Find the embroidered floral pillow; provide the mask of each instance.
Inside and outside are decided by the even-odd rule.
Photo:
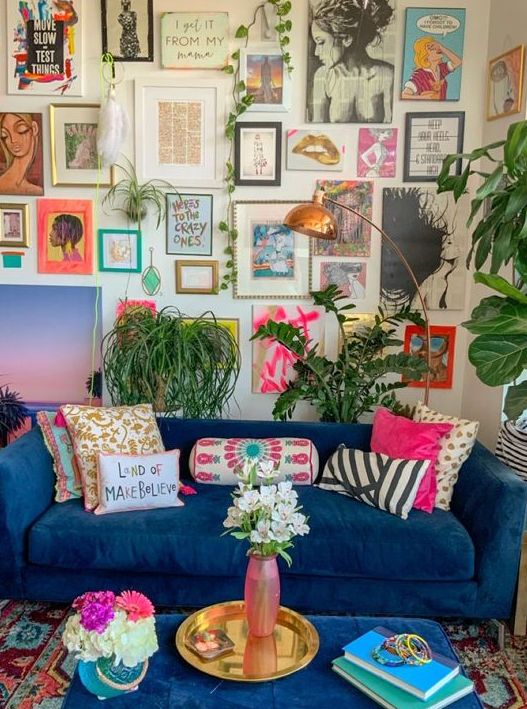
[[[319,460],[317,451],[311,440],[298,438],[273,438],[259,439],[237,438],[202,438],[197,441],[190,454],[189,467],[191,474],[197,482],[222,485],[235,485],[238,481],[234,473],[235,466],[241,466],[247,457],[255,462],[268,460],[279,464],[280,475],[275,482],[288,481],[298,485],[311,485],[317,476]]]

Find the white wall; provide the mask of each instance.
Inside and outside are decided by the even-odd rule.
[[[428,103],[395,100],[393,125],[399,128],[398,179],[376,181],[374,195],[374,220],[381,222],[382,187],[401,185],[404,138],[404,114],[409,111],[444,110],[466,111],[465,148],[469,150],[481,144],[483,137],[486,41],[491,0],[434,2],[422,0],[418,4],[424,7],[467,7],[467,16],[461,101],[438,106]],[[251,305],[270,301],[235,300],[228,291],[216,296],[175,295],[174,257],[165,255],[164,224],[157,232],[151,219],[143,227],[143,262],[147,261],[149,245],[155,247],[155,262],[163,276],[162,290],[155,299],[160,307],[170,304],[193,316],[211,308],[218,317],[239,317],[243,366],[236,396],[243,416],[249,418],[268,418],[275,398],[251,393],[251,352],[248,340],[251,330]],[[96,199],[95,189],[52,187],[49,170],[50,158],[48,105],[52,102],[91,102],[100,100],[99,76],[100,36],[99,2],[84,0],[85,95],[79,99],[6,95],[5,71],[0,72],[0,110],[37,111],[44,113],[45,197]],[[105,330],[112,326],[116,302],[125,295],[128,275],[105,273],[92,276],[67,276],[39,275],[36,271],[36,211],[33,203],[31,209],[32,246],[21,270],[0,270],[0,282],[35,284],[86,285],[101,284],[103,291],[103,317]],[[350,179],[355,178],[358,125],[346,125],[347,143],[347,164],[344,173],[283,172],[281,187],[262,188],[238,187],[235,194],[236,199],[268,199],[297,200],[309,198],[317,178]],[[287,114],[250,114],[250,120],[277,120],[283,122],[283,129],[304,127],[306,62],[307,0],[294,0],[291,52],[295,69],[293,75],[293,110]],[[126,104],[132,119],[132,128],[125,152],[133,159],[133,79],[139,77],[154,77],[177,81],[180,77],[223,80],[221,72],[207,71],[197,72],[161,70],[159,59],[159,17],[161,12],[176,9],[171,0],[154,0],[155,60],[153,64],[125,64],[125,82],[118,88],[118,98]],[[457,363],[453,390],[432,390],[431,404],[446,413],[459,414],[468,398],[464,378],[468,381],[471,369],[463,367],[466,356],[466,332],[459,327],[456,354]],[[200,0],[199,10],[229,10],[232,28],[249,21],[256,4],[231,0]],[[359,309],[366,311],[374,309],[378,301],[379,281],[380,243],[375,234],[372,239],[372,254],[368,261],[368,300]],[[398,0],[397,7],[396,95],[400,84],[405,8],[417,4],[409,0]],[[460,324],[469,314],[467,277],[467,306],[464,311],[432,312],[432,322],[438,324]],[[96,225],[126,228],[126,224],[114,214],[108,217],[96,204]],[[139,275],[132,274],[127,292],[129,298],[144,298]],[[225,197],[220,189],[214,193],[216,223],[224,217]],[[213,257],[222,260],[224,244],[220,233],[215,231]],[[405,391],[406,400],[415,401],[422,392],[418,388]],[[6,3],[14,0],[0,0],[0,25],[4,27]],[[190,10],[195,5],[189,0],[180,0],[176,10]],[[6,57],[5,34],[0,33],[0,57]],[[332,328],[327,329],[328,352],[336,339]],[[479,408],[478,417],[483,418],[484,408]],[[518,31],[527,25],[517,22]],[[184,183],[175,186],[185,191]],[[523,5],[522,0],[508,4]]]

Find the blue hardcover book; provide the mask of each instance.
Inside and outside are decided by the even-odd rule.
[[[436,653],[432,654],[433,658],[431,662],[420,666],[405,664],[397,666],[389,666],[381,664],[372,658],[372,651],[388,637],[395,634],[385,628],[379,626],[346,645],[343,649],[347,660],[384,679],[388,682],[423,700],[427,700],[437,691],[459,673],[459,664],[456,662]]]

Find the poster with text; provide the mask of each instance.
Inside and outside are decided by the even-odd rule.
[[[167,68],[176,68],[181,69],[190,68],[221,69],[228,63],[229,39],[229,24],[228,13],[222,12],[218,13],[196,12],[192,13],[178,12],[168,12],[161,15],[161,51],[162,67]]]
[[[213,199],[212,195],[200,194],[178,193],[180,194],[167,194],[167,254],[186,255],[212,255],[212,227]]]

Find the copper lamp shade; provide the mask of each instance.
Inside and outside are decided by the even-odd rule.
[[[284,220],[284,225],[296,232],[310,237],[328,240],[336,240],[338,233],[338,229],[336,220],[332,212],[325,207],[322,202],[325,194],[321,191],[315,193],[312,202],[298,205],[288,212]]]

